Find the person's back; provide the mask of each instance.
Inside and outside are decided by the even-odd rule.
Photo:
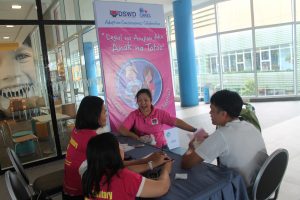
[[[70,140],[67,148],[67,152],[65,160],[64,171],[64,178],[63,191],[62,195],[64,200],[73,200],[84,199],[82,192],[81,177],[78,170],[83,161],[86,160],[86,150],[88,141],[93,137],[96,136],[96,130],[101,127],[104,127],[106,123],[106,113],[104,103],[102,99],[98,97],[94,96],[85,96],[81,102],[76,116],[76,120],[75,127],[72,132]]]
[[[79,130],[79,131],[74,128],[70,140],[67,150],[64,167],[65,171],[64,178],[64,192],[73,196],[77,196],[82,195],[81,178],[81,177],[78,172],[78,170],[83,161],[86,160],[86,150],[87,144],[91,137],[95,136],[96,132],[93,130]]]
[[[145,179],[141,175],[129,170],[130,169],[124,168],[118,171],[117,175],[113,176],[110,181],[109,187],[108,189],[108,185],[102,177],[101,184],[101,189],[94,199],[101,200],[114,199],[131,200],[136,198],[136,196],[140,196],[141,190],[140,192],[140,188],[143,188],[143,183],[144,185]],[[86,197],[86,199],[90,199],[88,198]]]
[[[253,183],[253,179],[256,175],[265,158],[264,156],[266,152],[265,145],[261,133],[250,123],[245,121],[235,120],[236,121],[229,122],[224,126],[219,128],[214,134],[219,134],[222,136],[227,147],[226,151],[219,156],[221,164],[230,168],[232,168],[239,172],[243,177],[247,186],[249,186]]]
[[[106,199],[115,200],[133,200],[137,197],[143,197],[147,198],[154,197],[158,197],[164,195],[168,190],[170,186],[170,180],[169,175],[172,165],[171,159],[165,156],[161,158],[164,160],[158,180],[150,180],[137,173],[125,168],[123,162],[124,156],[124,152],[116,138],[112,133],[108,132],[96,136],[90,139],[86,152],[87,162],[87,167],[82,176],[83,193],[86,199],[95,199],[102,200]],[[80,171],[84,168],[83,166]]]

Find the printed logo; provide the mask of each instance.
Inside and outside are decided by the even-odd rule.
[[[114,17],[116,17],[118,13],[118,11],[114,10],[110,10],[110,14]]]
[[[142,8],[139,9],[140,15],[140,17],[143,18],[151,18],[150,12],[149,14],[148,11],[146,9]]]
[[[170,137],[171,135],[170,131],[169,133],[168,131],[166,134],[166,137]]]
[[[110,10],[110,15],[113,17],[118,17],[116,16],[121,17],[135,18],[137,14],[135,13],[137,12],[131,11],[122,11],[114,10]]]
[[[157,118],[153,118],[152,121],[152,125],[157,125],[158,123],[158,119]]]

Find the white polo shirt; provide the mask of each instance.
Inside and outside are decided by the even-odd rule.
[[[266,149],[264,141],[260,132],[251,124],[245,121],[236,120],[227,123],[225,126],[219,128],[212,134],[199,146],[195,150],[196,153],[207,162],[211,162],[219,156],[221,164],[227,167],[235,170],[241,174],[245,181],[247,187],[253,184],[254,179],[258,171],[266,158]]]

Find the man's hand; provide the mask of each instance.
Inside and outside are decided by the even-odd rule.
[[[199,129],[195,132],[194,137],[197,141],[201,141],[202,142],[209,136],[207,132],[203,129],[201,129],[203,128]]]
[[[189,143],[189,149],[191,150],[195,150],[195,148],[201,144],[209,135],[208,134],[205,130],[201,128],[202,129],[199,129],[195,132],[193,137]]]

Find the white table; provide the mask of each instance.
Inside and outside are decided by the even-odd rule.
[[[35,120],[41,122],[50,122],[52,119],[50,114],[46,114],[48,115],[42,115],[34,117],[31,117]],[[63,120],[70,119],[70,116],[58,113],[56,113],[56,118],[59,122],[59,120]]]

